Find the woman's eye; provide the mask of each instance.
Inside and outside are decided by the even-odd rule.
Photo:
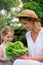
[[[25,25],[27,23],[22,23]]]

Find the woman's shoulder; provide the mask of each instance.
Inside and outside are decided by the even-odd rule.
[[[41,28],[40,34],[40,38],[43,39],[43,28]]]
[[[41,28],[41,33],[43,36],[43,28]]]
[[[40,28],[43,30],[43,27]]]

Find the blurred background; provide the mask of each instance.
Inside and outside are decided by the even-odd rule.
[[[29,9],[34,10],[41,20],[42,27],[43,25],[43,0],[0,0],[0,44],[1,42],[1,30],[4,26],[8,25],[12,27],[15,32],[13,41],[12,42],[18,41],[18,40],[23,42],[26,47],[27,45],[27,41],[26,43],[25,35],[26,31],[19,22],[20,21],[16,18],[15,17],[19,15],[22,10]]]

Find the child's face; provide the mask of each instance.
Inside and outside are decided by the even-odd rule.
[[[8,34],[3,37],[4,42],[11,42],[13,39],[13,33],[11,31],[7,33]]]

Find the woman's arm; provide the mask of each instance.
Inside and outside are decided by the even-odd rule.
[[[18,58],[30,60],[42,61],[43,61],[43,55],[41,56],[37,56],[31,57],[25,55],[21,56]]]
[[[36,56],[34,57],[26,57],[26,59],[35,60],[39,61],[43,61],[43,56]]]

